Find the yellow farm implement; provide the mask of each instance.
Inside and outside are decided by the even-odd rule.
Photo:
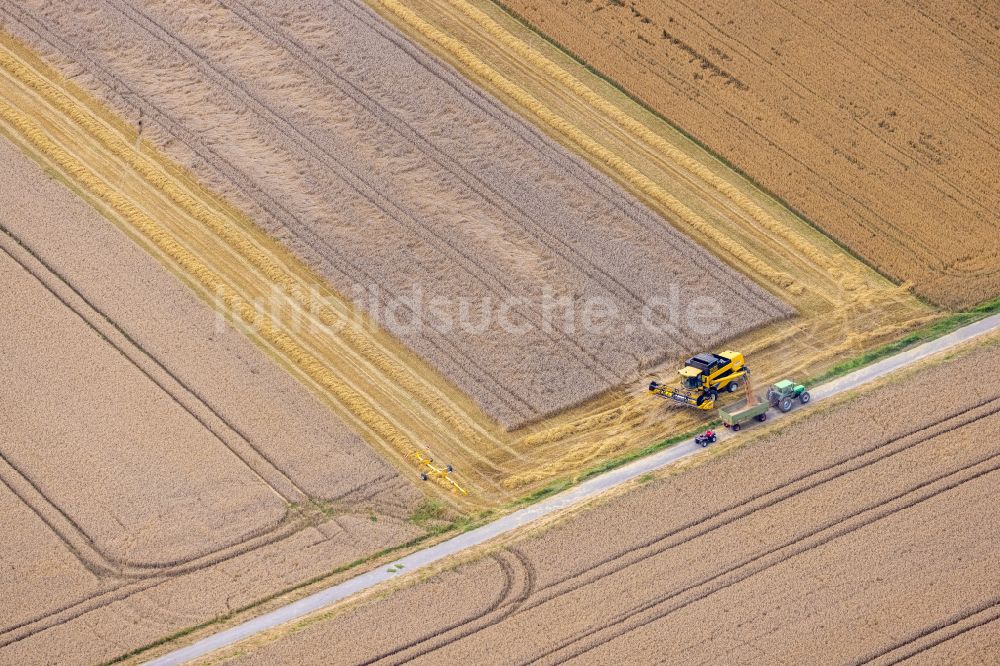
[[[467,491],[458,484],[451,476],[453,469],[450,464],[443,467],[435,465],[432,457],[430,457],[429,452],[413,451],[410,456],[417,462],[421,469],[420,479],[425,480],[435,479],[453,491],[465,496],[468,495]]]

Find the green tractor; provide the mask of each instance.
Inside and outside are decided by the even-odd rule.
[[[803,405],[808,403],[811,399],[810,395],[802,384],[794,384],[791,380],[785,379],[769,386],[767,393],[767,397],[769,404],[784,413],[789,412],[792,408],[793,404],[793,400],[798,399]]]

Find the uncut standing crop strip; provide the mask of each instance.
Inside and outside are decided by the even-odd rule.
[[[163,4],[109,0],[95,4],[4,7],[24,35],[45,52],[80,63],[89,71],[85,79],[134,119],[141,112],[148,132],[241,206],[346,294],[357,285],[378,285],[382,307],[419,285],[427,298],[449,298],[453,321],[461,317],[460,298],[472,303],[516,301],[512,318],[526,324],[524,336],[512,336],[496,321],[481,331],[397,330],[399,337],[503,424],[514,426],[580,402],[638,374],[644,365],[726,338],[788,314],[789,309],[657,219],[647,209],[411,45],[360,3],[318,4],[294,11],[269,3],[195,4],[182,16]],[[616,326],[612,345],[608,333],[543,327],[540,303],[543,287],[579,302],[592,296],[608,299],[633,326],[644,303],[673,285],[680,289],[682,305],[709,288],[728,316],[724,330],[701,336],[684,325],[653,333]],[[670,265],[669,272],[649,268]]]

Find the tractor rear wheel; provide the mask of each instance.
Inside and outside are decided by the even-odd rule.
[[[792,400],[786,397],[781,400],[779,404],[779,409],[785,413],[789,412],[792,408]]]

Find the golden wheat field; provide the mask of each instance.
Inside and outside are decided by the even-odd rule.
[[[0,485],[3,490],[1,663],[97,663],[375,551],[410,540],[423,531],[405,519],[421,501],[417,491],[306,389],[217,316],[168,271],[88,205],[4,139],[0,143],[0,259],[2,307],[8,322],[3,331]],[[295,562],[287,576],[270,571],[275,561]],[[86,628],[94,622],[104,628],[99,640]]]
[[[1000,192],[996,171],[1000,158],[996,109],[1000,99],[1000,55],[995,10],[972,3],[898,1],[828,5],[804,2],[688,3],[666,0],[592,1],[503,0],[505,6],[754,178],[884,273],[913,284],[918,293],[946,307],[960,308],[1000,294],[1000,219],[997,214]]]
[[[227,664],[320,663],[333,654],[340,663],[612,664],[696,660],[706,663],[951,663],[989,663],[996,655],[999,574],[994,565],[998,516],[977,511],[1000,486],[997,446],[982,446],[999,421],[1000,394],[994,386],[970,392],[963,403],[927,402],[922,396],[949,378],[1000,364],[997,344],[885,388],[884,398],[899,406],[898,418],[888,423],[880,404],[864,395],[679,475],[660,476],[625,494],[388,595],[333,611],[203,663]],[[875,432],[869,425],[873,420],[885,423]],[[406,622],[419,614],[423,623]]]
[[[487,0],[194,0],[181,6],[161,0],[0,0],[0,347],[0,513],[6,534],[0,552],[0,664],[142,663],[495,520],[718,418],[650,395],[650,379],[675,383],[678,365],[697,351],[742,351],[758,388],[785,377],[808,381],[890,344],[897,350],[992,311],[948,312],[997,295],[992,165],[986,90],[975,94],[955,58],[992,58],[988,28],[972,13],[964,33],[932,7],[908,8],[947,39],[926,70],[954,73],[958,91],[949,107],[926,75],[900,72],[883,88],[871,65],[884,74],[907,55],[862,39],[850,62],[868,82],[845,95],[840,80],[817,85],[816,98],[839,96],[837,108],[802,105],[801,131],[826,136],[835,159],[772,118],[777,108],[735,104],[757,88],[733,44],[713,41],[705,57],[688,29],[719,9],[675,16],[663,2],[497,3]],[[986,345],[887,394],[908,407],[884,411],[864,399],[803,414],[746,449],[721,447],[690,464],[599,509],[585,508],[564,527],[488,555],[356,611],[302,630],[292,641],[262,642],[208,659],[332,663],[599,661],[651,662],[680,615],[658,613],[704,573],[712,599],[683,620],[705,624],[720,606],[772,616],[720,641],[678,640],[668,648],[710,662],[745,644],[748,656],[807,660],[819,643],[755,644],[756,632],[791,632],[790,609],[770,588],[813,600],[802,606],[845,636],[860,629],[844,620],[855,587],[850,570],[810,583],[833,560],[880,542],[880,595],[859,606],[881,618],[922,560],[892,550],[914,547],[901,532],[932,523],[926,558],[967,554],[967,567],[930,570],[924,580],[953,587],[918,614],[907,605],[885,636],[927,629],[918,639],[885,651],[889,637],[836,655],[894,655],[972,625],[990,612],[976,586],[964,586],[992,542],[971,531],[959,505],[989,496],[988,478],[907,514],[894,532],[851,531],[852,542],[810,554],[810,569],[766,569],[735,597],[704,553],[720,547],[759,564],[756,548],[800,548],[796,535],[973,456],[989,420],[958,424],[946,405],[913,399],[997,352]],[[725,501],[755,503],[783,475],[798,484],[817,464],[830,474],[908,439],[914,426],[939,431],[924,445],[782,503],[677,551],[659,534]],[[869,117],[858,108],[879,95],[898,112],[877,152],[852,151],[858,172],[846,177],[834,164]],[[695,81],[648,100],[631,87],[637,61]],[[748,163],[740,151],[764,134],[771,148],[818,160],[774,185],[786,164],[763,149]],[[663,21],[671,25],[668,58],[627,43]],[[980,655],[989,641],[963,631],[941,654]],[[766,117],[759,135],[712,119],[727,111]],[[832,35],[834,16],[793,6],[775,17],[807,17]],[[671,101],[675,91],[719,87],[696,108]],[[640,605],[626,610],[609,590],[621,585]],[[905,11],[867,10],[896,29]],[[962,400],[992,400],[988,386],[976,386]],[[916,128],[933,126],[931,137],[903,145]],[[781,96],[788,80],[776,75],[765,94]],[[970,137],[986,139],[973,167]],[[358,637],[349,648],[321,633]],[[649,577],[626,574],[655,561]],[[942,222],[919,223],[917,207]],[[796,436],[809,444],[783,455]],[[416,608],[434,611],[426,628]],[[629,552],[657,551],[632,563]]]

